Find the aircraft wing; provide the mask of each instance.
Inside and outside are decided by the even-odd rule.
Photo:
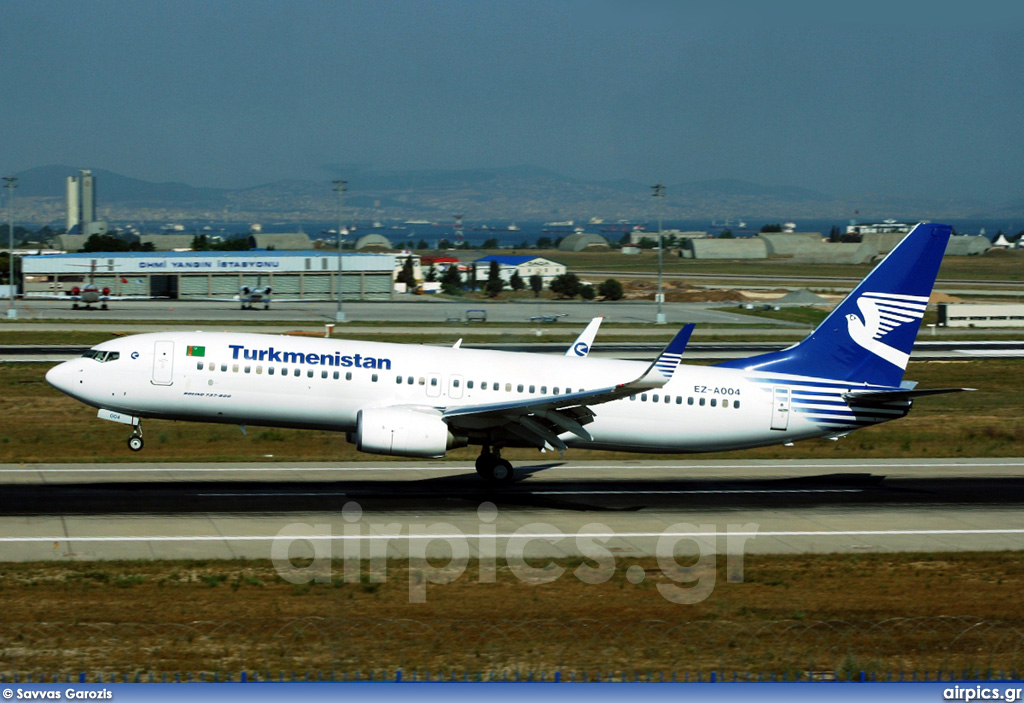
[[[79,294],[69,294],[28,293],[24,295],[24,299],[29,300],[49,300],[72,301],[81,301],[83,297]],[[131,295],[116,296],[114,295],[100,295],[96,301],[142,301],[149,300],[168,299],[168,296],[153,296]]]
[[[81,296],[68,293],[55,294],[45,293],[25,293],[23,297],[26,300],[71,300],[73,301],[80,300]]]
[[[568,447],[557,435],[562,432],[570,432],[587,441],[592,438],[583,426],[595,417],[589,406],[597,405],[664,386],[671,378],[680,363],[682,354],[695,326],[690,323],[682,329],[643,374],[630,381],[600,388],[558,395],[548,395],[495,403],[456,406],[442,409],[442,417],[450,426],[468,429],[500,429],[538,447],[564,450]]]

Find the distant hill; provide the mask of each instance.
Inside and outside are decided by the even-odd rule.
[[[492,169],[381,171],[363,167],[347,167],[343,172],[349,188],[344,201],[346,218],[369,219],[449,218],[458,212],[470,219],[547,220],[585,220],[589,218],[648,220],[658,211],[667,219],[757,218],[790,219],[846,218],[858,210],[861,217],[960,218],[983,212],[1003,214],[1024,213],[1024,203],[1015,203],[1003,210],[975,201],[949,199],[932,201],[882,195],[840,198],[813,190],[791,186],[768,186],[740,179],[701,180],[667,185],[665,200],[656,205],[651,199],[650,183],[621,180],[589,181],[570,178],[541,167],[522,166]],[[337,201],[329,180],[283,180],[243,189],[196,188],[179,182],[153,183],[94,167],[99,210],[111,221],[194,220],[219,221],[228,216],[236,220],[297,222],[333,220],[337,215]],[[19,172],[19,197],[35,198],[33,214],[39,222],[59,221],[63,214],[66,176],[78,174],[78,168],[54,164]]]
[[[96,183],[97,200],[109,203],[168,204],[179,205],[189,203],[215,205],[225,203],[226,189],[198,188],[175,182],[156,183],[124,176],[108,170],[93,168],[91,171]],[[78,175],[80,169],[62,165],[50,165],[35,168],[16,174],[19,179],[17,195],[29,197],[66,197],[66,177]]]

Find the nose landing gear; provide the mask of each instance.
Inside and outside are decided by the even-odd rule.
[[[141,451],[144,445],[142,435],[141,422],[140,424],[134,425],[132,434],[127,441],[128,446],[131,451],[136,452]]]
[[[495,447],[493,451],[485,445],[475,463],[476,472],[483,478],[489,482],[496,483],[510,483],[514,481],[515,477],[514,469],[511,463],[500,456],[500,447]]]

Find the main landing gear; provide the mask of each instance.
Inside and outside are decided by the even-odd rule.
[[[493,453],[488,446],[484,446],[475,464],[476,471],[481,477],[490,482],[499,483],[510,483],[514,481],[515,475],[514,469],[511,463],[500,456],[500,448],[494,448]]]
[[[128,446],[131,451],[136,452],[141,451],[144,445],[142,434],[141,423],[133,426],[133,432],[127,441]]]

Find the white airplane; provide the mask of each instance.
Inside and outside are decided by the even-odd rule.
[[[109,287],[95,284],[96,263],[94,262],[90,265],[90,272],[88,278],[88,282],[81,286],[76,286],[62,294],[29,293],[25,298],[36,299],[48,299],[73,300],[72,309],[96,310],[92,306],[99,303],[101,310],[108,310],[108,301],[131,300],[146,300],[151,298],[147,296],[113,296]],[[80,303],[84,304],[84,308],[80,308]]]
[[[255,286],[243,285],[235,299],[241,303],[241,309],[245,310],[247,309],[252,310],[257,305],[263,304],[265,310],[269,310],[272,290],[271,286],[262,286],[259,277]]]
[[[680,359],[693,327],[686,325],[653,363],[586,357],[242,333],[169,332],[134,335],[100,343],[83,356],[52,368],[45,377],[52,386],[99,410],[98,417],[133,426],[129,447],[136,452],[143,447],[141,419],[149,418],[343,431],[362,452],[387,455],[441,458],[450,448],[481,445],[475,469],[489,481],[513,481],[513,467],[500,453],[507,446],[563,451],[574,447],[620,451],[670,453],[730,450],[844,435],[853,430],[906,416],[915,397],[964,390],[953,388],[919,390],[902,378],[951,231],[947,225],[919,224],[805,340],[787,349],[709,366],[680,366]]]

